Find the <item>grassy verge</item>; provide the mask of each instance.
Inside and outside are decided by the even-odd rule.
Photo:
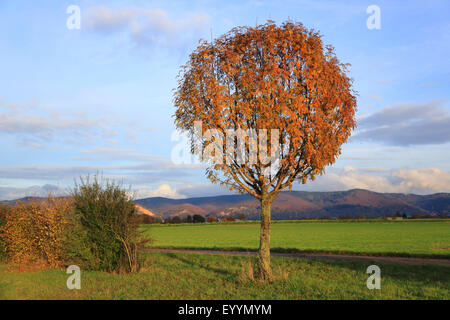
[[[381,290],[368,290],[366,286],[368,263],[353,261],[322,261],[303,259],[273,258],[273,267],[277,280],[269,285],[250,280],[247,266],[255,257],[227,256],[180,253],[146,253],[147,259],[143,271],[136,274],[113,274],[102,272],[82,272],[82,290],[67,290],[66,285],[67,275],[64,270],[45,270],[29,272],[9,272],[12,266],[0,265],[0,299],[450,299],[450,268],[435,266],[413,266],[377,263],[381,269]]]

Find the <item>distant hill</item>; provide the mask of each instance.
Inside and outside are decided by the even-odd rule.
[[[445,215],[450,216],[450,193],[439,193],[428,195],[400,194],[396,193],[380,193],[359,189],[354,189],[349,191],[327,192],[307,192],[301,191],[281,192],[272,205],[272,218],[281,220],[292,219],[322,217],[338,218],[340,216],[352,216],[379,217],[387,215],[394,215],[397,211],[407,215]],[[249,195],[227,195],[225,196],[204,197],[181,199],[174,199],[155,197],[135,200],[139,213],[148,215],[168,217],[199,214],[205,216],[218,216],[243,214],[249,219],[259,219],[260,202]],[[40,201],[44,198],[28,197],[4,202],[10,204],[22,202]]]
[[[154,216],[154,213],[147,209],[137,204],[135,205],[137,210],[138,214],[150,216]]]
[[[450,193],[441,193],[429,195],[424,195],[385,193],[378,193],[360,189],[354,189],[349,191],[331,192],[310,192],[296,191],[280,193],[272,205],[272,219],[291,219],[321,217],[336,218],[340,216],[355,216],[377,217],[394,214],[398,211],[407,215],[450,215]],[[139,205],[150,210],[156,215],[166,217],[179,215],[180,216],[199,214],[206,216],[219,216],[242,213],[249,219],[257,219],[259,215],[260,205],[258,201],[249,195],[228,195],[222,196],[181,199],[172,199],[157,197],[135,200]]]

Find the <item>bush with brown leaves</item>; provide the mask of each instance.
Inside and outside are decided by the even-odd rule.
[[[65,198],[56,198],[50,197],[43,201],[28,204],[20,203],[11,209],[6,216],[5,222],[0,235],[5,248],[6,255],[11,262],[26,264],[43,262],[51,266],[60,266],[64,263],[65,247],[65,239],[64,235],[68,220],[68,216],[73,211],[71,201]]]

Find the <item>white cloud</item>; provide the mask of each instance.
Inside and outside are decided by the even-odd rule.
[[[434,168],[416,169],[401,168],[397,169],[373,168],[359,168],[347,166],[347,167],[330,169],[325,175],[317,177],[316,181],[309,181],[305,184],[294,184],[293,190],[314,191],[341,191],[358,188],[378,192],[427,194],[445,192],[450,192],[450,172],[445,171]],[[169,177],[167,171],[150,174],[144,174],[140,171],[123,174],[112,174],[104,175],[105,178],[113,178],[124,181],[125,185],[130,184],[135,197],[139,199],[150,197],[164,197],[177,199],[185,198],[237,194],[223,187],[206,182],[183,183],[182,179],[186,179],[185,173],[176,172]],[[0,200],[14,199],[26,196],[46,196],[49,190],[58,194],[68,193],[66,189],[52,185],[34,186],[28,188],[0,187]],[[20,176],[15,175],[16,178],[27,179],[45,178],[56,181],[60,177],[75,176],[73,170],[80,170],[84,168],[59,168],[64,170],[58,174],[55,167],[55,172],[34,172],[33,168],[29,166],[28,170],[23,169]],[[148,181],[161,184],[154,187],[148,187]],[[1,174],[0,179],[5,175]]]
[[[138,189],[135,193],[136,198],[139,199],[151,197],[162,197],[176,199],[185,198],[185,196],[180,194],[174,189],[167,184],[163,184],[158,187],[159,188],[153,189]]]
[[[297,185],[294,189],[298,190],[313,191],[339,191],[357,188],[365,189],[377,192],[402,193],[407,193],[426,194],[444,192],[450,192],[450,172],[443,171],[435,168],[417,169],[409,169],[405,168],[397,169],[371,168],[360,169],[355,167],[343,167],[345,168],[332,169],[323,176],[317,177],[316,181],[309,181],[304,185]]]
[[[131,40],[138,44],[158,45],[169,46],[179,46],[183,40],[187,39],[190,33],[197,33],[203,31],[209,22],[209,16],[204,13],[186,13],[183,19],[172,19],[163,9],[148,9],[140,7],[128,8],[112,8],[104,6],[96,6],[87,9],[86,15],[84,19],[86,27],[90,30],[106,34],[125,32]]]
[[[405,169],[367,168],[361,169],[351,166],[331,170],[324,175],[319,177],[314,181],[309,181],[305,184],[295,184],[292,190],[315,191],[341,191],[353,189],[364,189],[376,192],[387,193],[403,193],[426,194],[445,192],[450,192],[450,172],[443,171],[435,168],[417,169]],[[223,187],[206,182],[204,183],[193,183],[177,187],[166,185],[162,186],[156,190],[138,192],[138,198],[142,198],[156,196],[162,196],[172,198],[185,198],[237,194],[234,192],[230,191]]]
[[[400,181],[399,185],[400,189],[405,190],[412,190],[412,192],[424,193],[429,192],[450,192],[450,172],[445,172],[435,168],[430,168],[428,169],[400,169],[392,171],[392,177],[396,178]]]

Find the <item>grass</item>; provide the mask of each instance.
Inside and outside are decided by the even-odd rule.
[[[450,299],[450,267],[398,265],[378,263],[381,269],[381,290],[369,290],[366,286],[367,276],[366,269],[370,263],[355,261],[336,261],[283,258],[273,258],[273,267],[277,280],[270,284],[266,284],[246,279],[247,272],[245,266],[254,262],[254,257],[213,255],[208,254],[172,253],[146,253],[146,260],[144,270],[135,274],[113,274],[102,272],[82,272],[81,290],[67,290],[66,285],[67,275],[64,270],[45,270],[26,272],[10,272],[11,265],[0,265],[0,299]]]
[[[353,261],[319,260],[272,257],[272,264],[276,280],[272,283],[266,284],[255,281],[251,266],[255,263],[255,257],[186,253],[144,252],[143,269],[137,274],[116,274],[94,271],[82,271],[82,290],[68,290],[66,286],[67,275],[63,269],[35,270],[28,268],[0,263],[0,299],[446,299],[450,299],[450,267],[429,265],[421,266],[375,262],[381,269],[381,290],[369,290],[366,286],[368,275],[366,271],[371,262]],[[274,251],[297,251],[437,257],[450,258],[450,225],[448,220],[414,221],[367,221],[301,221],[275,222],[272,226],[271,244]],[[202,248],[228,250],[233,249],[254,250],[258,248],[259,226],[258,222],[242,223],[160,225],[142,226],[143,230],[154,238],[154,247],[165,248]]]
[[[365,222],[296,222],[275,222],[271,227],[271,247],[273,251],[286,252],[319,252],[398,256],[407,256],[441,258],[450,258],[450,224],[449,220],[429,221],[403,221],[383,222],[370,220]],[[142,227],[154,240],[153,247],[162,248],[206,249],[227,250],[257,250],[259,243],[259,224],[253,222],[249,223],[176,225],[147,225]]]

